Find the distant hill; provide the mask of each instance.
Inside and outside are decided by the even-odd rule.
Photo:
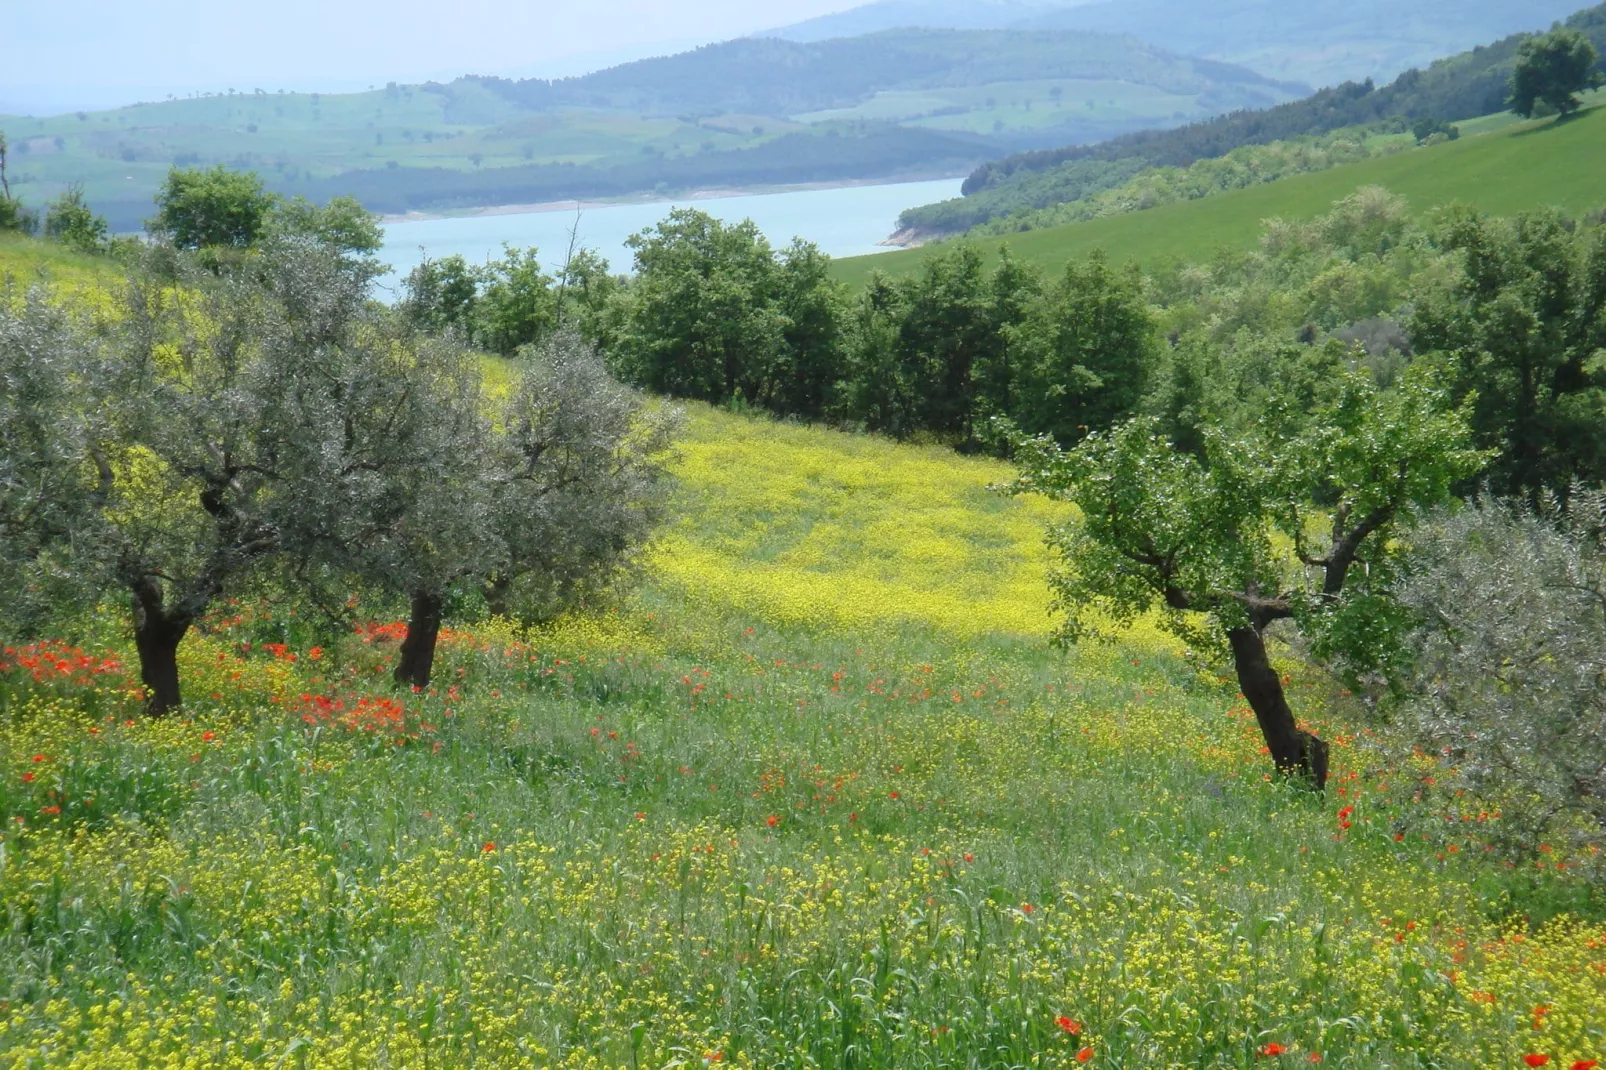
[[[802,42],[813,42],[872,34],[894,29],[915,27],[949,29],[1005,29],[1018,27],[1065,5],[1057,3],[1029,0],[881,0],[849,10],[818,17],[753,35]]]
[[[135,229],[151,211],[151,197],[170,166],[223,164],[258,170],[279,191],[318,198],[350,192],[380,211],[428,210],[726,187],[957,174],[992,156],[1028,149],[1093,142],[1137,130],[1172,126],[1233,110],[1274,104],[1300,96],[1304,90],[1228,64],[1175,55],[1126,36],[1050,30],[906,30],[818,42],[744,39],[559,80],[475,77],[354,94],[230,94],[47,118],[0,117],[14,146],[12,186],[36,206],[75,182],[119,230]]]
[[[1446,124],[1503,110],[1511,68],[1524,35],[1515,35],[1407,72],[1381,89],[1370,82],[1346,84],[1268,109],[1248,110],[1169,130],[1137,132],[1093,145],[1073,145],[1012,155],[983,165],[966,180],[963,199],[910,209],[899,223],[905,231],[927,238],[995,221],[1004,226],[1025,228],[1035,225],[1029,213],[1090,196],[1125,183],[1144,167],[1186,167],[1199,160],[1221,157],[1237,148],[1355,128],[1385,126],[1401,132],[1421,119]],[[1605,4],[1570,15],[1566,23],[1585,32],[1606,56],[1606,8]]]
[[[771,31],[766,35],[800,42],[870,33],[895,27],[1068,29],[1132,35],[1163,49],[1243,65],[1275,78],[1321,86],[1369,78],[1385,82],[1405,70],[1520,31],[1542,29],[1576,8],[1570,0],[1210,0],[1102,0],[1092,3],[1007,0],[968,3],[963,0],[882,0],[862,7]]]

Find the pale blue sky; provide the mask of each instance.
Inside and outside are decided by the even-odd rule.
[[[355,89],[392,80],[448,79],[464,73],[568,75],[589,68],[748,33],[856,6],[861,0],[370,0],[2,0],[5,24],[5,59],[0,64],[0,111],[45,111],[114,105],[194,90]]]

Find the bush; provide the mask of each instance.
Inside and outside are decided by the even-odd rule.
[[[1594,862],[1596,877],[1606,875],[1598,850],[1606,845],[1606,541],[1606,492],[1575,489],[1565,508],[1552,497],[1537,511],[1512,502],[1486,501],[1439,515],[1416,533],[1409,571],[1399,596],[1423,621],[1412,641],[1415,664],[1401,723],[1407,742],[1438,758],[1434,778],[1447,791],[1465,790],[1499,807],[1500,820],[1489,825],[1493,842],[1522,855],[1546,845]]]

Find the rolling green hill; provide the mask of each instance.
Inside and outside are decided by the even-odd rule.
[[[1277,217],[1293,220],[1311,218],[1362,186],[1380,185],[1406,197],[1418,214],[1449,203],[1468,203],[1495,215],[1554,205],[1578,214],[1606,206],[1606,107],[1598,103],[1570,121],[1513,122],[1496,115],[1485,124],[1492,130],[1475,136],[1207,198],[1065,226],[1023,233],[1007,239],[1008,248],[1020,259],[1056,270],[1068,260],[1101,249],[1121,261],[1205,260],[1221,248],[1248,248],[1258,240],[1261,220]],[[894,276],[916,272],[926,252],[915,250],[842,260],[833,265],[838,277],[859,284],[875,270]]]
[[[775,40],[740,40],[559,81],[475,78],[341,95],[251,93],[142,104],[112,111],[41,118],[0,117],[14,148],[12,184],[19,197],[37,206],[75,182],[118,230],[136,229],[170,166],[219,163],[261,171],[278,191],[318,198],[354,192],[375,210],[393,212],[675,191],[740,184],[771,184],[958,173],[987,157],[1031,147],[1086,141],[1291,99],[1301,90],[1234,67],[1170,55],[1129,38],[1056,31],[901,31],[809,45]]]

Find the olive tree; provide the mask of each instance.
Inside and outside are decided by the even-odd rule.
[[[36,288],[14,304],[0,292],[0,608],[0,628],[9,636],[26,637],[60,605],[74,603],[87,593],[70,561],[73,542],[88,533],[102,487],[82,463],[87,454],[88,413],[79,401],[74,379],[88,362],[88,347],[63,311],[48,304],[43,291]]]
[[[1564,507],[1551,497],[1536,511],[1524,503],[1490,500],[1436,514],[1410,535],[1411,548],[1398,597],[1421,621],[1410,642],[1414,657],[1408,699],[1398,715],[1407,742],[1443,760],[1436,778],[1450,790],[1466,789],[1500,807],[1502,820],[1489,827],[1489,834],[1509,848],[1531,851],[1544,842],[1584,849],[1579,855],[1606,846],[1606,523],[1606,492],[1575,488]]]
[[[346,366],[367,363],[382,340],[371,332],[367,276],[318,249],[296,245],[216,273],[188,270],[183,256],[176,284],[171,263],[156,272],[135,271],[123,293],[119,315],[97,325],[72,324],[34,299],[20,312],[0,302],[0,336],[8,375],[0,467],[6,485],[0,555],[69,576],[79,599],[63,611],[87,611],[109,590],[126,594],[150,714],[161,715],[182,703],[177,654],[180,642],[216,599],[285,548],[285,524],[304,507],[307,488],[327,483],[345,448],[341,427],[308,419],[326,405]]]
[[[1326,396],[1306,411],[1283,400],[1248,430],[1231,436],[1215,428],[1204,429],[1203,459],[1178,449],[1150,418],[1139,418],[1087,438],[1067,453],[1049,437],[1015,439],[1021,476],[1010,488],[1017,493],[1037,492],[1078,505],[1080,517],[1050,532],[1061,563],[1053,577],[1057,609],[1066,613],[1062,641],[1107,637],[1142,614],[1158,609],[1167,628],[1200,651],[1228,653],[1278,771],[1323,787],[1327,768],[1327,744],[1298,725],[1267,651],[1266,632],[1276,622],[1288,621],[1309,639],[1317,654],[1354,669],[1386,665],[1398,649],[1402,617],[1390,593],[1396,551],[1393,532],[1417,510],[1447,500],[1455,483],[1480,467],[1462,412],[1448,410],[1443,394],[1418,369],[1391,392],[1381,392],[1365,372],[1340,371]]]
[[[499,414],[500,465],[492,498],[493,519],[501,540],[501,559],[484,588],[492,612],[542,620],[603,590],[635,563],[635,552],[644,545],[665,514],[669,484],[663,463],[680,419],[677,409],[647,406],[642,396],[611,379],[598,352],[568,332],[528,355],[518,383]]]
[[[439,634],[453,600],[482,592],[492,611],[528,619],[547,617],[577,604],[624,572],[663,515],[666,485],[661,460],[674,424],[673,415],[646,409],[640,397],[611,380],[595,352],[564,334],[540,350],[525,351],[519,379],[504,400],[493,402],[482,388],[477,357],[450,338],[407,336],[344,382],[338,403],[328,406],[323,421],[330,434],[343,427],[338,465],[300,497],[305,506],[285,524],[291,561],[314,591],[353,578],[406,600],[409,622],[393,677],[401,685],[424,688],[431,679]],[[311,460],[293,467],[311,471]],[[344,599],[324,597],[326,607]]]

